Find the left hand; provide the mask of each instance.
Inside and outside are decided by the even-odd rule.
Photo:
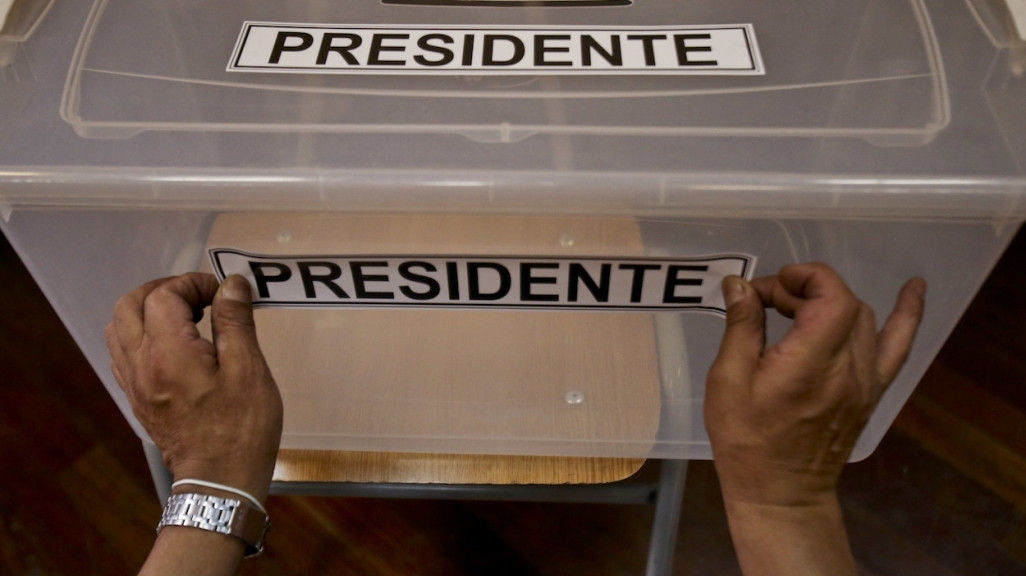
[[[164,456],[165,462],[176,479],[191,478],[220,483],[248,492],[262,502],[267,497],[282,429],[282,404],[279,392],[258,345],[254,324],[250,286],[244,278],[232,275],[219,287],[214,275],[192,273],[150,282],[121,298],[114,309],[114,318],[105,331],[114,374],[130,402],[134,413]],[[202,338],[195,324],[209,304],[214,342]]]

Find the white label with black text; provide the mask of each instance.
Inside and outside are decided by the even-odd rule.
[[[698,26],[582,27],[507,26],[501,27],[321,25],[245,22],[227,70],[241,72],[352,74],[522,75],[569,74],[678,75],[760,75],[765,73],[751,24]]]
[[[343,255],[276,256],[252,254],[229,248],[212,248],[209,253],[215,274],[221,280],[234,273],[244,276],[252,285],[255,306],[261,307],[545,309],[594,310],[645,310],[650,311],[695,310],[724,314],[725,308],[719,284],[728,274],[751,278],[755,263],[754,256],[735,254],[680,258],[512,257],[415,255],[390,256],[380,255]]]

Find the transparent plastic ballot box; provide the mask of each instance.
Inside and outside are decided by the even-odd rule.
[[[820,261],[834,266],[882,320],[905,279],[922,275],[930,284],[926,317],[907,365],[872,417],[852,458],[870,455],[1026,215],[1026,17],[1020,0],[781,0],[774,2],[641,0],[528,2],[389,0],[201,3],[183,0],[15,0],[0,37],[0,225],[140,437],[146,438],[111,374],[102,332],[120,295],[151,279],[191,271],[247,274],[257,295],[259,336],[286,403],[284,448],[453,453],[682,458],[711,457],[702,417],[705,378],[723,332],[722,301],[715,286],[725,274],[766,275],[795,262]],[[769,339],[781,338],[788,321],[772,316]]]

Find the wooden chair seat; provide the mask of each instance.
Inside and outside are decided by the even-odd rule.
[[[256,310],[257,335],[285,402],[285,435],[287,448],[317,448],[334,443],[356,451],[282,449],[273,479],[291,482],[371,482],[469,484],[580,484],[614,482],[632,475],[644,462],[658,431],[661,388],[652,314],[538,311],[291,309],[267,308]],[[520,216],[368,215],[319,213],[242,213],[221,215],[214,224],[206,247],[229,247],[263,255],[442,255],[635,256],[643,254],[640,230],[633,219],[544,218]],[[430,454],[412,452],[406,442],[433,442],[446,447],[447,439],[482,441],[489,450],[526,441],[549,442],[591,450],[590,446],[614,443],[624,458]],[[571,392],[584,394],[585,402],[570,404],[566,399]]]
[[[613,482],[628,478],[640,469],[646,460],[612,458],[468,455],[339,451],[282,450],[279,454],[274,473],[274,481],[299,482],[341,482],[439,484],[494,484],[498,485],[543,484],[593,484]]]

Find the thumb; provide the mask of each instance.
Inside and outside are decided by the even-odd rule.
[[[248,357],[253,358],[262,357],[257,340],[253,312],[251,288],[248,281],[240,275],[232,275],[224,280],[214,297],[211,306],[211,316],[212,332],[220,363],[235,361]]]
[[[717,357],[710,371],[711,380],[720,380],[733,383],[747,382],[757,365],[765,344],[765,312],[761,299],[749,282],[738,276],[729,276],[723,280],[722,286],[727,313],[726,328]]]

